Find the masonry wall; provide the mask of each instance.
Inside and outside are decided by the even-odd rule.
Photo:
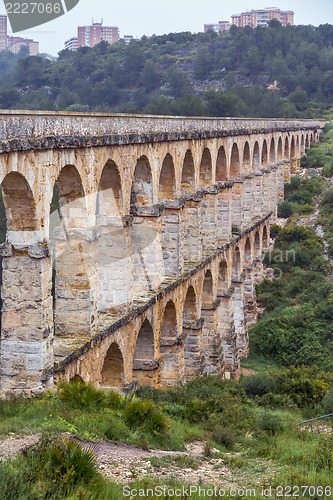
[[[255,284],[262,274],[261,256],[269,244],[269,223],[275,218],[278,199],[283,199],[283,184],[298,167],[300,158],[312,141],[318,140],[322,122],[294,121],[191,119],[88,115],[0,113],[0,175],[7,218],[7,242],[2,245],[2,318],[0,348],[0,393],[4,396],[13,393],[34,394],[52,386],[53,382],[78,376],[99,386],[114,387],[126,386],[136,380],[141,384],[156,386],[171,385],[198,375],[221,374],[229,378],[238,376],[241,359],[249,353],[248,326],[256,320]]]

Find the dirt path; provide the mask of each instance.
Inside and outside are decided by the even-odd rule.
[[[215,458],[205,459],[204,454],[205,443],[197,441],[190,443],[187,447],[186,451],[144,450],[133,446],[106,442],[92,443],[76,439],[84,448],[91,450],[95,453],[100,472],[109,479],[124,484],[128,483],[137,478],[142,478],[148,475],[157,478],[173,478],[195,484],[199,482],[229,485],[233,485],[231,470],[225,466],[223,458]],[[37,443],[39,438],[39,434],[31,434],[23,437],[14,435],[0,441],[0,459],[10,458],[14,456]]]

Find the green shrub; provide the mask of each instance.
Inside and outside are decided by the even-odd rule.
[[[265,374],[258,374],[250,376],[244,377],[243,376],[242,383],[247,395],[252,397],[255,396],[261,396],[270,392],[274,392],[276,385],[274,378],[272,376]]]
[[[333,189],[329,189],[322,197],[320,205],[323,207],[331,209],[333,208]]]
[[[293,213],[293,209],[292,204],[288,201],[278,202],[278,207],[277,214],[279,218],[289,218]]]
[[[126,425],[122,420],[120,417],[112,416],[110,416],[109,424],[105,430],[104,433],[107,439],[111,441],[117,441],[126,439],[128,436],[130,431]]]
[[[324,414],[328,414],[333,413],[333,390],[332,390],[328,392],[327,392],[324,397],[322,403],[323,410]],[[333,421],[333,416],[332,419]]]
[[[271,413],[266,412],[259,416],[257,425],[258,429],[270,435],[274,435],[284,430],[284,424],[281,418]]]
[[[105,401],[105,393],[101,390],[97,389],[91,384],[86,384],[79,381],[73,381],[75,382],[64,383],[60,385],[59,397],[63,400],[69,402],[73,406],[77,408],[90,407],[97,407],[102,405]]]
[[[125,399],[122,395],[115,391],[111,391],[106,392],[105,398],[105,402],[106,406],[111,408],[116,409],[120,408],[124,403]]]
[[[235,443],[235,437],[234,433],[224,427],[218,425],[214,427],[212,434],[212,440],[217,443],[217,444],[222,445],[228,450],[232,449]]]
[[[141,428],[158,437],[163,436],[169,429],[169,421],[167,417],[152,401],[139,399],[140,398],[134,398],[127,402],[124,408],[123,413],[126,422],[130,429],[136,429]]]
[[[270,392],[265,394],[256,400],[257,404],[264,407],[275,409],[275,408],[294,409],[297,407],[292,399],[289,395],[285,394],[278,394]]]
[[[26,451],[23,455],[12,460],[0,464],[0,497],[7,500],[17,498],[36,500],[40,498],[57,499],[67,498],[81,485],[86,485],[100,478],[94,454],[91,450],[86,451],[77,443],[60,438],[44,437],[40,443]]]

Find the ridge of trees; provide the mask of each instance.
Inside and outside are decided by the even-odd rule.
[[[317,27],[300,25],[283,27],[278,23],[272,23],[268,28],[259,27],[255,29],[232,27],[228,33],[219,34],[211,32],[194,34],[187,32],[141,38],[127,45],[122,41],[112,45],[102,42],[93,48],[82,47],[77,52],[61,51],[57,60],[52,60],[45,55],[28,57],[23,53],[16,56],[8,51],[0,51],[0,109],[31,109],[114,112],[132,112],[158,114],[269,117],[301,117],[308,118],[331,115],[330,109],[333,105],[333,26],[328,24]]]

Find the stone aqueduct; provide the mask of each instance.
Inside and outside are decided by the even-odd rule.
[[[226,119],[13,112],[0,112],[0,176],[7,221],[6,242],[1,245],[2,260],[0,366],[0,392],[3,397],[11,393],[35,394],[51,386],[56,381],[78,377],[99,386],[124,387],[136,379],[139,383],[159,387],[206,374],[222,374],[226,377],[237,377],[240,359],[246,357],[249,349],[248,325],[257,320],[255,283],[262,278],[262,254],[270,245],[269,223],[275,217],[278,200],[283,199],[284,183],[298,167],[300,158],[313,141],[317,141],[324,123],[320,121]]]

